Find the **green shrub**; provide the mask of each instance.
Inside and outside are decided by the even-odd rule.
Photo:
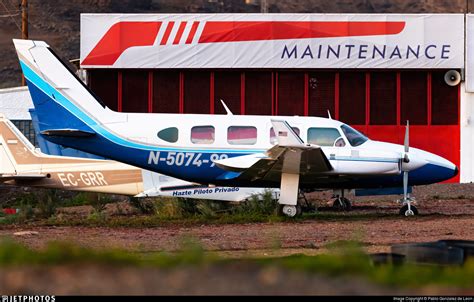
[[[176,206],[179,210],[180,211],[182,216],[184,217],[188,217],[194,215],[199,214],[199,210],[197,204],[197,200],[189,198],[175,198]]]
[[[95,213],[102,213],[105,209],[106,205],[111,202],[111,199],[110,195],[106,194],[96,193],[91,193],[90,204],[93,208]]]
[[[37,204],[39,195],[35,194],[31,192],[25,192],[25,193],[17,195],[15,199],[14,206],[23,206],[28,204],[29,205],[33,205]]]
[[[273,198],[272,190],[265,190],[264,193],[252,195],[250,198],[242,202],[234,208],[234,213],[245,214],[273,215],[277,213],[278,207],[278,201]]]
[[[57,190],[50,189],[48,190],[44,190],[39,196],[36,206],[37,209],[36,216],[40,218],[48,218],[54,215],[56,211],[56,209],[60,201],[60,199],[59,194]]]
[[[104,212],[100,211],[101,212],[94,211],[88,215],[86,221],[94,225],[102,225],[107,221],[107,217]]]
[[[202,216],[207,219],[215,218],[219,216],[224,214],[229,213],[230,210],[229,203],[224,201],[204,200],[200,200],[196,202],[197,211],[199,211],[195,214],[198,215]]]
[[[34,210],[31,204],[27,203],[26,203],[19,205],[19,212],[17,215],[17,222],[23,223],[27,221],[32,219],[34,216]]]
[[[192,208],[187,201],[181,201],[180,198],[162,198],[154,200],[155,212],[156,216],[162,219],[166,219],[183,218],[186,214]]]
[[[156,209],[155,206],[155,202],[153,199],[147,198],[143,198],[129,197],[129,202],[133,208],[137,209],[141,214],[151,214],[155,213]]]
[[[80,192],[76,194],[71,198],[65,199],[60,203],[61,206],[68,207],[77,206],[88,205],[90,202],[91,197],[89,193],[85,192]]]

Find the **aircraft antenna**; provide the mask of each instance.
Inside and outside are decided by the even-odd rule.
[[[328,118],[332,120],[331,114],[329,108],[327,111],[328,114]]]
[[[233,114],[230,109],[229,109],[225,103],[221,98],[220,100],[228,116],[229,115],[233,115]]]

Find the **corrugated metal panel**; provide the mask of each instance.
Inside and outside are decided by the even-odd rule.
[[[144,113],[148,111],[148,71],[132,70],[127,70],[126,72],[122,72],[122,112],[131,112]]]
[[[304,72],[278,72],[278,86],[277,93],[278,115],[290,115],[288,116],[297,115],[304,115],[304,101],[305,91],[304,93],[305,83],[304,84],[305,77]]]
[[[272,115],[272,73],[267,71],[260,71],[258,72],[245,72],[245,114],[264,115]]]
[[[447,70],[440,71],[436,71],[432,72],[432,119],[432,125],[454,125],[458,124],[458,96],[460,85],[452,86],[447,85],[444,80],[444,75]]]
[[[201,113],[203,114],[210,113],[210,71],[184,71],[184,113]]]
[[[214,94],[215,100],[214,104],[215,108],[215,113],[223,114],[225,111],[220,101],[221,98],[226,104],[231,111],[235,114],[241,114],[241,108],[240,104],[241,100],[241,72],[235,71],[219,71],[214,73]]]
[[[171,70],[157,70],[153,72],[153,96],[152,105],[153,103],[152,111],[156,113],[179,113],[179,95],[180,91],[179,80],[179,71]]]
[[[428,120],[427,115],[427,73],[423,71],[409,71],[401,73],[401,117],[400,124],[404,125],[408,119],[411,125],[426,125]]]
[[[397,91],[396,72],[372,72],[370,75],[370,124],[375,125],[397,125]]]
[[[356,125],[365,125],[365,95],[366,97],[365,88],[366,90],[365,81],[365,72],[344,72],[340,74],[340,107],[339,116],[340,120],[346,123]]]
[[[3,89],[0,89],[0,112],[5,115],[8,119],[15,120],[30,120],[31,118],[29,114],[28,109],[33,108],[33,104],[27,87],[25,86],[23,87],[19,87]]]
[[[332,117],[335,117],[335,72],[311,72],[308,77],[309,113],[310,116],[328,117],[327,111],[330,110]]]

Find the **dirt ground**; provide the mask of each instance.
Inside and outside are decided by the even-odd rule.
[[[294,222],[257,223],[183,226],[175,225],[147,228],[74,227],[16,226],[0,226],[0,239],[8,237],[34,248],[40,248],[52,240],[68,241],[85,247],[100,248],[116,247],[140,253],[179,250],[185,238],[192,238],[200,242],[204,249],[222,256],[234,258],[258,256],[278,256],[302,253],[310,255],[327,252],[325,245],[338,240],[359,240],[369,253],[390,252],[390,245],[398,243],[432,241],[443,239],[455,239],[474,240],[474,184],[456,185],[429,186],[414,190],[420,215],[408,218],[397,215],[400,206],[393,201],[398,197],[351,197],[354,207],[351,212],[334,212],[326,201],[330,200],[328,193],[312,194],[310,198],[319,200],[321,214],[312,219]],[[357,278],[326,278],[318,275],[252,267],[220,266],[177,268],[167,271],[148,268],[85,266],[20,267],[4,270],[0,276],[0,292],[11,293],[44,293],[53,292],[57,294],[302,294],[399,295],[420,294],[441,295],[473,294],[472,290],[431,287],[416,289],[402,289],[379,286]],[[13,235],[20,231],[32,231],[37,233],[21,236]],[[76,210],[81,213],[88,210],[82,207]]]
[[[323,203],[318,210],[323,213],[321,217],[317,216],[313,219],[296,222],[257,223],[239,224],[180,226],[176,225],[148,228],[69,227],[21,226],[0,226],[0,237],[11,237],[34,248],[40,248],[52,240],[68,241],[81,245],[95,248],[116,247],[139,252],[172,251],[179,249],[183,240],[190,237],[199,241],[206,250],[216,252],[222,256],[236,257],[256,255],[266,255],[302,253],[313,254],[325,251],[323,246],[336,240],[360,240],[369,252],[389,252],[391,244],[410,242],[433,241],[443,239],[457,239],[474,240],[474,185],[470,184],[430,185],[414,191],[420,215],[416,217],[402,217],[398,215],[399,204],[392,201],[397,197],[352,197],[354,208],[349,212],[333,212],[331,207]],[[18,231],[33,231],[38,233],[34,235],[13,236]],[[311,197],[331,199],[324,193]],[[78,208],[78,212],[84,212],[84,208]]]

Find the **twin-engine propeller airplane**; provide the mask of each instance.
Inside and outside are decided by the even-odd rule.
[[[20,62],[37,114],[41,133],[52,142],[102,156],[156,172],[193,182],[223,186],[254,187],[279,187],[281,212],[292,217],[301,212],[297,202],[299,189],[334,189],[341,192],[341,198],[347,189],[366,188],[404,187],[404,195],[402,213],[407,216],[417,213],[407,193],[409,186],[430,184],[446,180],[456,175],[459,171],[454,164],[439,156],[414,148],[408,148],[408,126],[404,146],[371,140],[346,124],[332,119],[313,117],[257,116],[177,114],[121,113],[112,111],[99,101],[81,81],[66,67],[44,41],[14,40]]]
[[[0,114],[0,184],[44,188],[49,188],[76,191],[116,194],[138,197],[179,197],[237,202],[247,199],[253,195],[259,195],[266,191],[262,188],[210,187],[189,182],[130,166],[116,161],[62,156],[53,156],[45,154],[36,149],[10,121]]]

